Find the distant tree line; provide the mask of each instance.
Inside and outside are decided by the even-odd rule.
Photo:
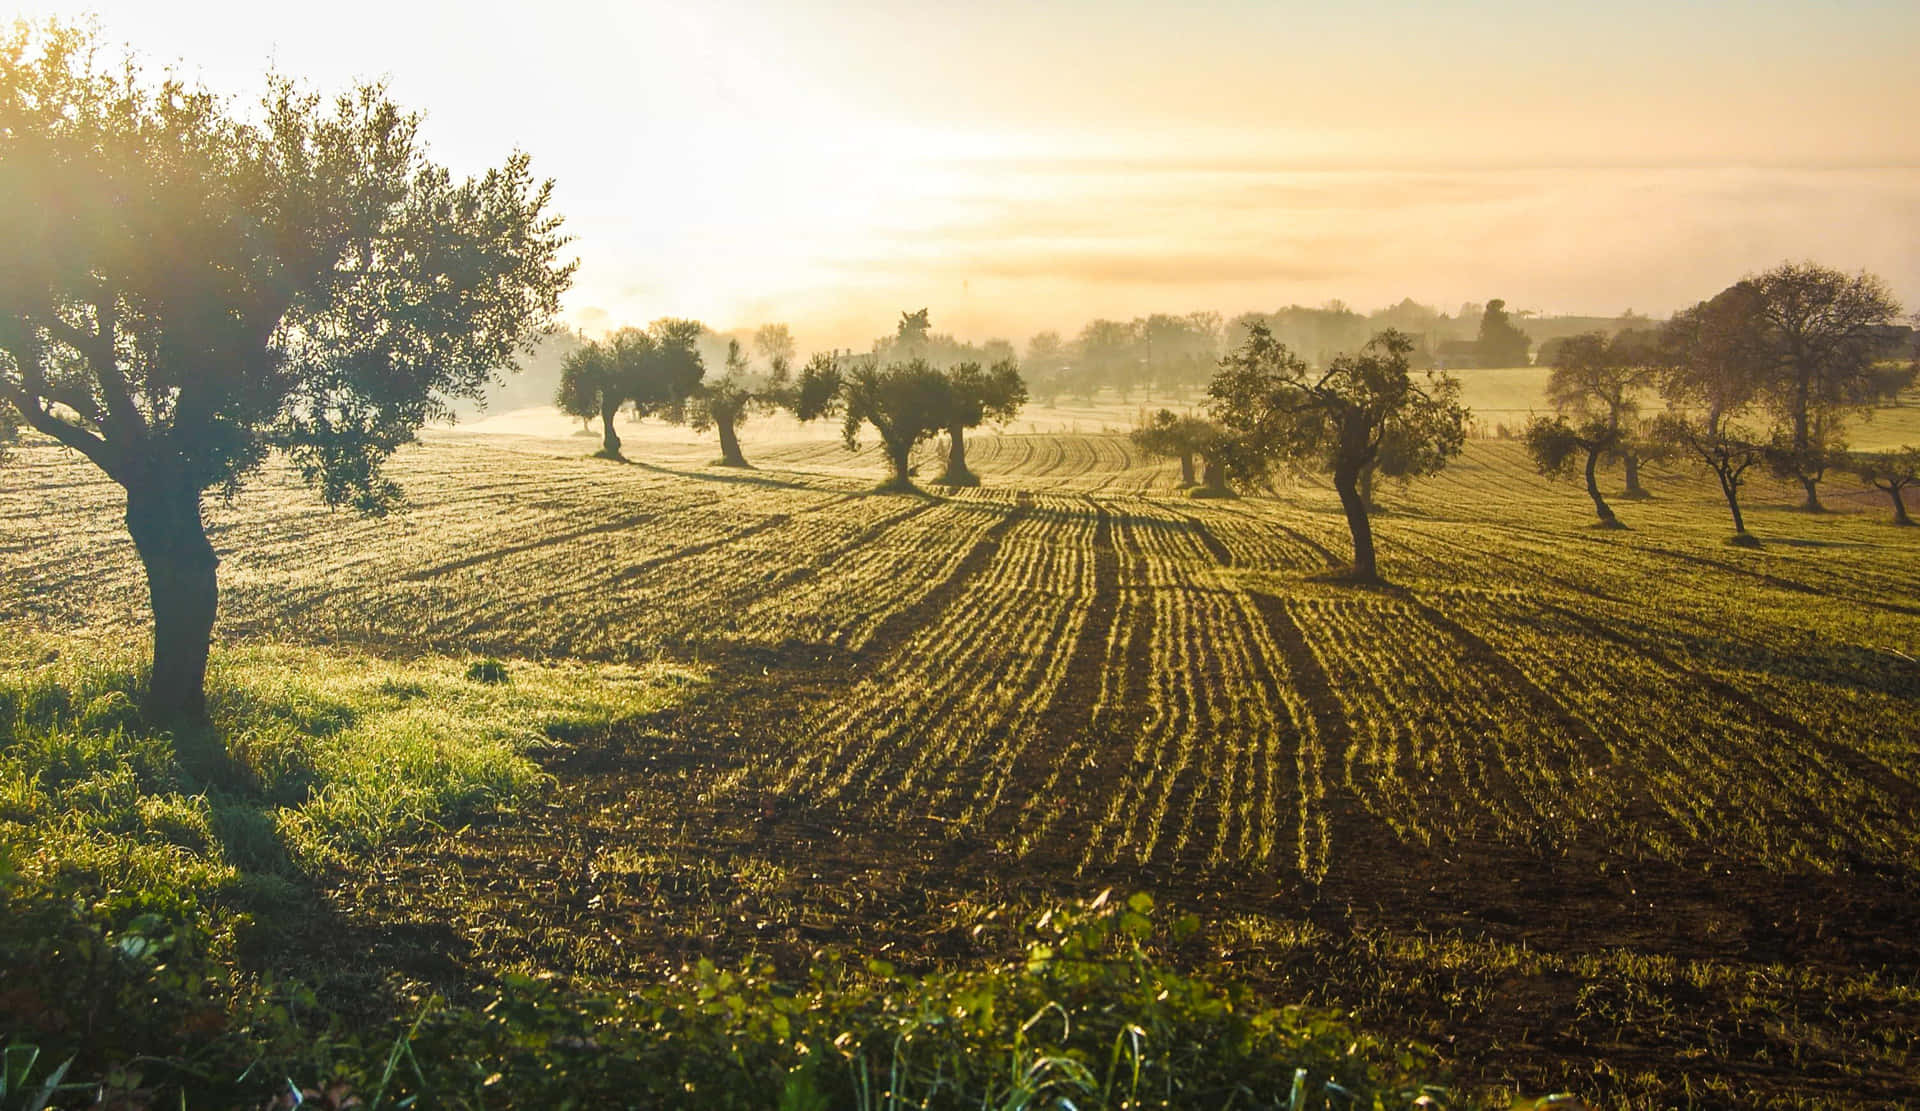
[[[1811,263],[1786,263],[1740,282],[1675,316],[1657,329],[1577,335],[1556,346],[1548,393],[1559,414],[1533,420],[1523,438],[1541,472],[1556,476],[1580,469],[1602,527],[1620,527],[1595,475],[1601,463],[1620,462],[1626,467],[1626,497],[1645,497],[1638,466],[1646,457],[1682,459],[1713,474],[1727,504],[1736,544],[1758,546],[1742,514],[1741,489],[1758,469],[1800,486],[1804,511],[1821,512],[1820,488],[1831,472],[1848,472],[1891,496],[1896,524],[1911,523],[1902,496],[1914,482],[1918,451],[1911,446],[1880,452],[1851,451],[1845,436],[1850,425],[1913,384],[1920,366],[1911,331],[1896,323],[1902,309],[1881,279],[1869,274],[1850,274]],[[1643,416],[1643,406],[1657,394],[1665,409],[1650,420]]]

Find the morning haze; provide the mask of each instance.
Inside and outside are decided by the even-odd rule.
[[[1920,91],[1907,48],[1920,37],[1920,15],[1903,3],[1747,4],[1561,6],[1526,4],[875,4],[348,3],[325,5],[87,3],[114,35],[227,91],[252,95],[268,62],[324,87],[385,75],[402,101],[426,109],[428,142],[457,169],[516,143],[554,178],[584,265],[566,301],[569,320],[591,327],[676,314],[728,328],[784,319],[808,345],[864,347],[899,306],[936,305],[944,327],[970,339],[1072,329],[1086,319],[1206,308],[1231,313],[1337,298],[1367,308],[1409,297],[1443,306],[1504,295],[1521,308],[1557,312],[1666,314],[1736,275],[1800,256],[1884,274],[1908,300],[1920,300],[1920,138],[1905,120]]]
[[[1920,207],[1920,9],[1909,3],[1031,2],[118,2],[0,22],[0,1111],[625,1107],[805,1111],[1566,1111],[1914,1106],[1920,1083]]]

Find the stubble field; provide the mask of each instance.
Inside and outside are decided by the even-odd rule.
[[[1539,479],[1513,441],[1479,440],[1438,478],[1380,492],[1381,589],[1330,578],[1349,548],[1332,491],[1306,478],[1240,501],[1195,501],[1176,491],[1173,465],[1141,457],[1121,435],[1058,431],[977,437],[969,455],[986,486],[921,498],[870,494],[879,461],[822,439],[759,440],[747,429],[752,472],[711,468],[712,447],[667,437],[633,443],[633,466],[584,459],[581,439],[436,433],[395,463],[412,507],[384,522],[325,512],[279,471],[211,515],[223,561],[221,640],[353,646],[400,658],[425,654],[626,663],[663,657],[708,669],[705,693],[644,729],[544,754],[555,783],[543,810],[425,837],[327,880],[326,900],[350,930],[314,930],[309,955],[431,983],[500,970],[538,970],[618,985],[698,955],[764,954],[795,968],[820,944],[855,944],[921,963],[978,959],[1005,943],[1018,909],[1115,886],[1199,912],[1210,928],[1180,959],[1222,966],[1281,997],[1342,1006],[1378,1028],[1433,1043],[1467,1086],[1487,1092],[1576,1089],[1607,1105],[1902,1103],[1920,1090],[1920,531],[1891,528],[1883,502],[1831,491],[1835,514],[1791,513],[1783,490],[1756,483],[1748,520],[1764,549],[1733,549],[1716,492],[1684,471],[1650,472],[1651,502],[1616,501],[1628,532],[1597,532],[1580,489]],[[109,484],[51,445],[28,444],[0,474],[0,619],[16,630],[141,634],[146,593]]]

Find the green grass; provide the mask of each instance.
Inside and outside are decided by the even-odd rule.
[[[12,637],[0,656],[0,1007],[23,1033],[96,1069],[133,1053],[188,1056],[207,1051],[257,1011],[285,1015],[271,982],[254,974],[245,957],[311,911],[310,884],[405,836],[523,807],[542,796],[551,780],[531,758],[543,749],[580,743],[674,702],[700,679],[682,668],[515,664],[502,681],[491,667],[475,680],[465,659],[423,658],[398,662],[356,653],[283,646],[238,647],[217,653],[209,680],[211,727],[172,735],[146,727],[136,709],[143,678],[136,656],[120,645]]]

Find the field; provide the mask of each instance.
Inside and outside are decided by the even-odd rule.
[[[392,970],[402,980],[442,984],[484,970],[544,971],[620,985],[694,957],[762,953],[793,969],[821,945],[855,945],[917,964],[972,961],[1001,951],[1018,910],[1064,896],[1140,889],[1209,923],[1195,961],[1225,968],[1278,997],[1340,1006],[1374,1028],[1434,1044],[1463,1085],[1492,1096],[1572,1089],[1606,1106],[1896,1104],[1920,1099],[1920,532],[1891,528],[1884,500],[1831,482],[1829,515],[1793,513],[1786,490],[1757,481],[1747,516],[1764,549],[1734,549],[1718,492],[1687,471],[1650,471],[1653,500],[1615,502],[1628,531],[1596,532],[1582,491],[1536,477],[1514,441],[1480,438],[1438,478],[1380,492],[1381,589],[1333,581],[1349,542],[1331,489],[1302,477],[1263,497],[1201,503],[1179,494],[1173,464],[1141,457],[1120,434],[1136,405],[1047,413],[969,443],[983,488],[925,497],[871,495],[879,459],[775,423],[746,428],[747,473],[709,467],[714,448],[673,432],[631,436],[627,467],[582,457],[594,445],[534,417],[433,433],[395,464],[412,508],[383,522],[326,512],[278,470],[211,514],[223,559],[221,641],[351,647],[402,661],[428,655],[628,665],[666,659],[710,676],[694,703],[608,740],[547,755],[552,798],[533,814],[425,835],[328,879],[325,900],[348,929],[316,928],[301,959]],[[0,620],[17,632],[139,636],[146,595],[111,485],[51,445],[30,443],[0,473]],[[1861,443],[1912,426],[1911,405],[1862,428]],[[1482,384],[1525,407],[1531,380],[1516,381]]]

